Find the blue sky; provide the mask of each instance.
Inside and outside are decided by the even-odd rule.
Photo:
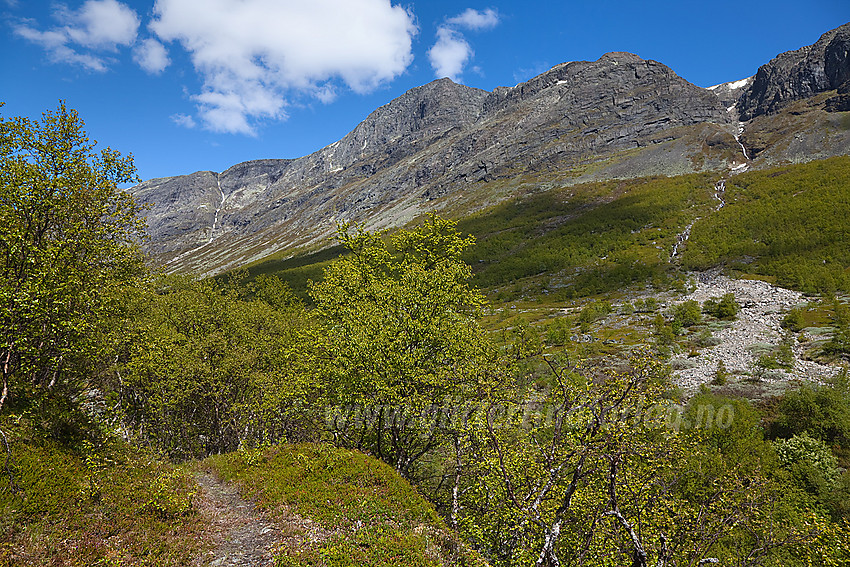
[[[3,115],[37,117],[62,99],[81,113],[91,137],[124,153],[132,153],[143,179],[209,170],[221,171],[236,163],[256,158],[292,158],[307,154],[341,138],[372,111],[410,89],[442,76],[485,90],[516,84],[567,60],[594,60],[607,51],[626,51],[664,63],[687,80],[704,87],[749,76],[776,54],[815,42],[823,32],[850,21],[850,2],[840,0],[720,2],[599,0],[590,2],[497,1],[467,4],[447,1],[329,0],[0,0],[0,101],[4,102]]]

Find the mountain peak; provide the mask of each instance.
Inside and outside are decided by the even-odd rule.
[[[748,120],[760,115],[774,113],[793,101],[812,96],[821,92],[837,89],[850,80],[850,22],[823,34],[815,44],[780,54],[759,69],[750,88],[742,95],[738,105],[742,120]]]
[[[324,243],[341,220],[364,222],[370,230],[398,226],[428,211],[469,211],[506,198],[517,191],[609,179],[715,170],[727,172],[745,160],[754,168],[753,155],[772,155],[769,147],[788,147],[781,159],[795,158],[795,147],[784,142],[794,131],[778,133],[752,123],[741,136],[735,105],[745,112],[768,112],[772,106],[821,90],[850,75],[846,65],[850,24],[824,35],[816,45],[778,56],[754,77],[703,89],[686,81],[664,64],[626,52],[608,52],[595,61],[565,62],[523,83],[486,92],[444,78],[416,87],[375,110],[340,140],[309,155],[292,160],[258,160],[236,165],[221,174],[201,172],[188,176],[149,181],[134,189],[140,200],[157,203],[147,216],[151,241],[146,247],[171,269],[209,274],[254,261],[282,248],[309,247]],[[849,145],[840,137],[825,143],[846,154]],[[819,129],[807,138],[825,140]]]

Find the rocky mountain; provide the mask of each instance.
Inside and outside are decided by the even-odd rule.
[[[397,226],[433,209],[455,215],[497,202],[520,192],[595,180],[660,174],[669,175],[708,170],[729,171],[771,163],[847,153],[850,148],[850,127],[841,108],[847,93],[831,91],[850,74],[848,55],[849,24],[827,33],[815,45],[781,55],[760,69],[754,78],[704,89],[687,82],[663,64],[626,53],[608,53],[596,61],[564,63],[524,83],[487,92],[442,79],[414,89],[373,112],[344,138],[310,155],[292,160],[261,160],[238,164],[221,173],[205,172],[144,182],[132,190],[141,201],[154,203],[148,215],[148,251],[169,269],[213,273],[259,259],[276,251],[322,245],[343,219],[364,222],[372,229]]]
[[[823,92],[837,89],[850,80],[850,23],[823,34],[815,44],[781,54],[766,64],[760,67],[749,88],[742,93],[738,105],[741,120],[749,120],[758,116],[775,113],[793,101],[811,97]]]

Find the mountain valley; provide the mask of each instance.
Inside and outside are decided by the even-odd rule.
[[[749,77],[701,89],[661,63],[622,52],[556,66],[528,81],[488,92],[442,78],[411,90],[372,112],[345,137],[303,158],[250,160],[225,169],[150,180],[121,190],[134,175],[133,156],[94,151],[78,113],[62,104],[41,121],[0,117],[0,288],[3,342],[0,351],[0,565],[108,565],[332,567],[707,565],[778,567],[850,565],[850,181],[850,22],[801,49],[779,54]]]

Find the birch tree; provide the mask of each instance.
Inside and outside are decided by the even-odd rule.
[[[59,393],[59,399],[69,400],[87,387],[93,364],[105,357],[97,337],[117,306],[118,291],[141,272],[142,260],[135,244],[143,228],[139,205],[118,184],[137,180],[132,158],[107,148],[97,153],[83,130],[84,124],[75,111],[61,103],[55,111],[45,112],[41,120],[0,117],[0,368],[3,372],[0,387],[0,411],[16,400],[29,402]]]
[[[458,234],[453,222],[433,216],[415,230],[401,230],[389,236],[341,226],[339,239],[349,252],[326,270],[323,281],[313,284],[310,293],[316,304],[315,313],[319,324],[313,337],[316,381],[329,412],[328,426],[339,442],[373,453],[408,477],[414,474],[417,462],[449,441],[438,419],[444,404],[458,403],[474,394],[478,374],[488,355],[488,343],[474,316],[484,302],[483,296],[468,284],[472,269],[459,256],[473,241]]]

